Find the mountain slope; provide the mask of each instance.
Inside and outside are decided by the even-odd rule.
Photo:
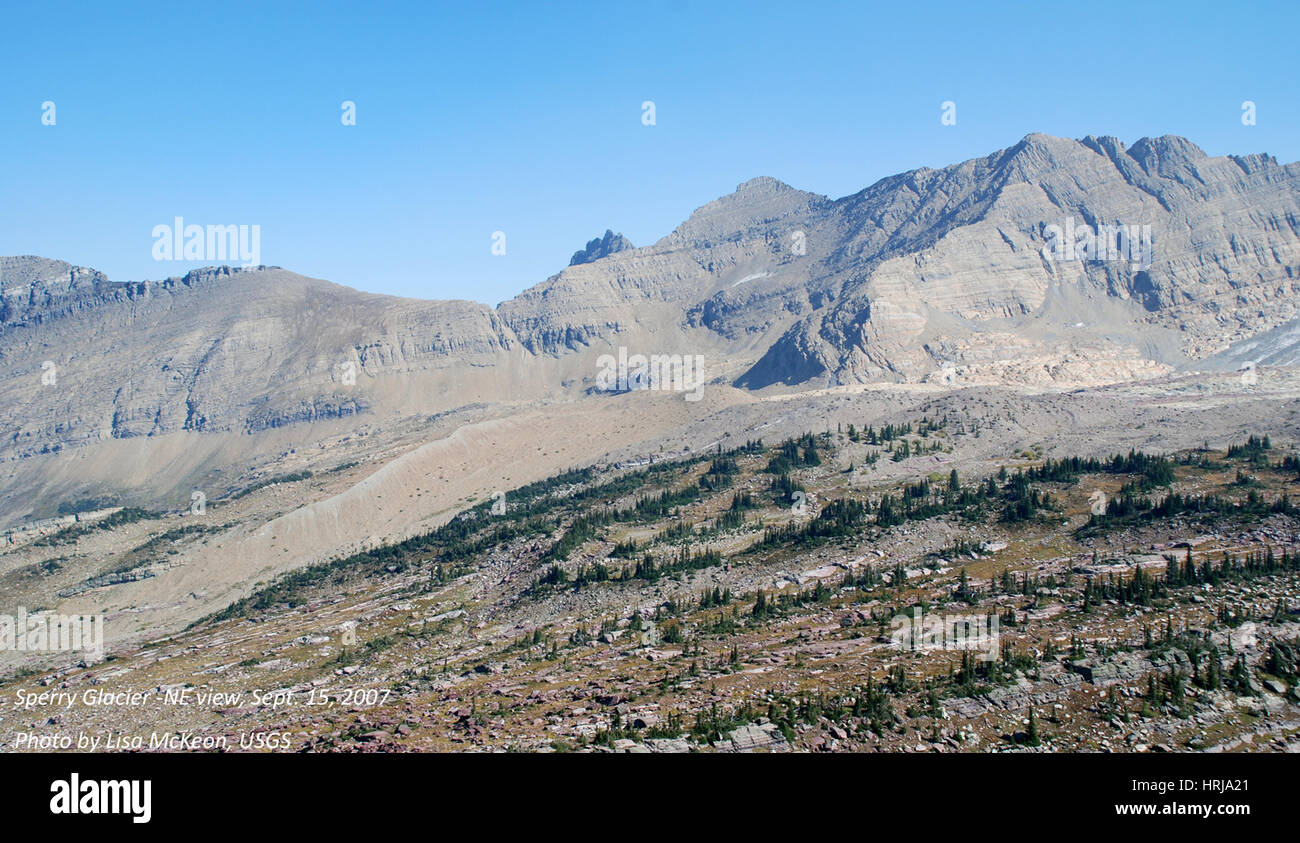
[[[252,474],[312,468],[328,442],[383,452],[417,445],[431,418],[469,407],[482,419],[542,400],[580,400],[595,388],[603,353],[701,355],[707,380],[753,389],[806,389],[843,384],[899,382],[1062,388],[1151,377],[1194,362],[1295,319],[1300,252],[1300,167],[1260,155],[1211,158],[1182,137],[1143,138],[1129,147],[1109,136],[1071,140],[1032,134],[1007,149],[944,168],[904,172],[837,201],[761,177],[704,206],[659,242],[637,249],[610,233],[578,262],[495,309],[469,302],[429,302],[366,294],[275,268],[202,270],[159,282],[114,283],[97,271],[34,257],[0,258],[0,457],[11,469],[0,481],[0,521],[45,515],[71,497],[135,490],[156,504],[164,495],[152,473],[129,472],[120,457],[75,468],[61,453],[144,453],[123,444],[144,439],[151,457],[170,453],[165,495],[171,501],[195,481],[230,489]],[[1077,227],[1116,223],[1149,228],[1149,251],[1140,267],[1127,260],[1047,260],[1048,226]]]
[[[1123,379],[1119,361],[1169,363],[1214,353],[1235,340],[1296,316],[1300,167],[1280,166],[1269,157],[1210,158],[1182,138],[1143,139],[1127,150],[1114,138],[1086,138],[1077,142],[1033,134],[1007,151],[937,171],[919,171],[888,179],[829,208],[817,231],[836,245],[819,275],[840,291],[834,304],[805,317],[785,334],[741,383],[752,387],[805,380],[815,370],[833,382],[915,379],[945,360],[991,376],[1018,357],[1028,363],[1020,377],[1067,381],[1055,373],[1070,352],[1094,361],[1099,378]],[[1151,227],[1151,264],[1141,270],[1126,261],[1044,260],[1046,225],[1067,226],[1122,224]],[[1080,342],[1064,329],[1080,322],[1089,329]]]

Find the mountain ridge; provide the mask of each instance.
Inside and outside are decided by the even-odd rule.
[[[1152,377],[1180,370],[1300,317],[1300,164],[1279,165],[1269,154],[1210,157],[1185,137],[1163,136],[1125,143],[1105,134],[1075,140],[1034,133],[999,151],[939,168],[919,168],[881,179],[858,192],[834,200],[762,175],[699,207],[669,234],[646,246],[627,248],[610,230],[593,259],[569,266],[494,307],[466,300],[425,300],[373,294],[274,267],[207,267],[157,281],[113,282],[98,270],[33,256],[0,258],[0,400],[0,460],[19,465],[130,438],[192,434],[259,438],[282,430],[287,450],[363,427],[387,436],[463,406],[587,400],[603,353],[699,355],[707,361],[708,382],[754,391],[788,391],[873,383],[932,383],[1062,389]],[[1149,225],[1152,265],[1138,271],[1123,261],[1053,261],[1043,257],[1047,225]],[[0,485],[0,512],[22,500],[17,483],[47,476],[35,468]],[[36,504],[47,507],[79,485],[62,471]],[[223,470],[233,471],[262,446],[236,441]],[[110,470],[82,485],[108,483]]]

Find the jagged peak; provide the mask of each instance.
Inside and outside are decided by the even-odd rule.
[[[690,238],[701,237],[709,239],[731,233],[805,209],[811,204],[821,200],[826,200],[824,196],[800,190],[772,177],[760,176],[741,183],[734,191],[700,207],[669,236],[675,238]]]
[[[1090,134],[1078,140],[1082,144],[1100,152],[1109,152],[1113,151],[1126,152],[1127,147],[1123,140],[1115,136],[1107,135],[1092,135]]]
[[[1108,135],[1087,135],[1076,140],[1035,132],[1026,135],[1019,143],[986,159],[1003,167],[1014,167],[1022,179],[1033,180],[1042,176],[1043,172],[1069,165],[1066,161],[1081,154],[1098,154],[1109,158],[1117,163],[1125,157],[1135,162],[1147,173],[1172,173],[1208,158],[1205,152],[1188,139],[1175,135],[1141,138],[1128,147],[1119,137]]]
[[[1088,135],[1076,140],[1033,131],[1025,136],[1010,151],[1015,152],[1025,149],[1044,149],[1056,152],[1066,151],[1080,144],[1095,149],[1116,149],[1125,150],[1134,157],[1154,155],[1164,158],[1179,157],[1191,160],[1206,159],[1207,155],[1200,147],[1185,137],[1171,134],[1154,137],[1142,137],[1128,148],[1120,137],[1108,135]]]
[[[768,176],[757,176],[739,184],[732,195],[745,195],[757,193],[780,192],[790,191],[799,192],[789,185],[775,178]]]
[[[1207,158],[1207,154],[1197,145],[1185,137],[1177,135],[1167,134],[1156,137],[1149,137],[1145,136],[1136,141],[1130,149],[1131,152],[1140,149],[1149,149],[1162,153],[1174,153],[1181,154],[1189,158]]]
[[[1162,170],[1207,159],[1207,154],[1195,144],[1184,137],[1173,135],[1163,135],[1155,138],[1144,137],[1135,142],[1128,150],[1128,154],[1148,172],[1155,170]]]
[[[710,209],[741,203],[753,204],[766,202],[789,203],[797,204],[824,197],[817,194],[801,190],[771,176],[758,176],[740,183],[733,192],[722,196],[696,210],[693,215],[697,215]]]
[[[935,178],[942,179],[954,173],[965,171],[973,167],[1004,167],[1017,163],[1028,172],[1036,168],[1028,163],[1037,160],[1052,166],[1059,155],[1077,149],[1081,142],[1038,132],[1026,134],[1018,143],[984,156],[968,159],[939,167],[922,166],[884,177],[854,194],[844,197],[840,201],[856,201],[876,194],[882,190],[892,190],[903,184],[918,189]]]
[[[1040,132],[1032,132],[1025,135],[1014,148],[1025,147],[1043,147],[1053,149],[1063,149],[1071,147],[1080,142],[1073,139]]]
[[[984,160],[1006,164],[1016,164],[1025,168],[1028,173],[1044,168],[1057,168],[1064,159],[1076,156],[1088,149],[1092,148],[1087,139],[1078,140],[1036,132],[1025,135],[1017,144],[994,154]]]
[[[573,266],[590,263],[613,254],[635,248],[634,244],[621,233],[614,233],[611,229],[607,229],[602,237],[594,238],[586,243],[586,247],[574,253],[568,266]]]

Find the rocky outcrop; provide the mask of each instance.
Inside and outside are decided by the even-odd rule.
[[[572,266],[593,262],[619,252],[635,248],[629,239],[620,233],[616,234],[611,230],[607,229],[603,237],[595,238],[589,241],[585,248],[574,253],[568,265]]]

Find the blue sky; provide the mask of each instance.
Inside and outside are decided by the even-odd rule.
[[[694,209],[759,174],[837,198],[899,171],[985,155],[1037,130],[1061,136],[1182,134],[1212,154],[1270,152],[1286,163],[1300,159],[1295,3],[882,4],[676,3],[430,3],[9,4],[0,38],[0,254],[37,254],[100,268],[115,280],[158,279],[204,264],[153,260],[153,228],[181,215],[187,223],[260,225],[262,262],[371,291],[424,298],[467,298],[494,304],[556,273],[585,242],[611,227],[643,246],[667,234]],[[1242,101],[1256,102],[1257,125],[1242,126]],[[356,126],[341,125],[341,102],[356,103]],[[956,103],[956,126],[940,125],[943,101]],[[642,102],[655,101],[655,126],[642,125]],[[506,233],[506,255],[491,254],[494,231]],[[45,101],[55,103],[55,126],[41,124]]]

